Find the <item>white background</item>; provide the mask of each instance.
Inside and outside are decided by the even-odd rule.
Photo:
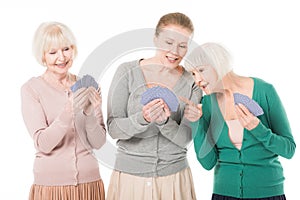
[[[34,158],[34,149],[32,141],[23,123],[20,106],[20,86],[31,77],[39,75],[44,71],[43,67],[39,66],[32,55],[31,50],[32,37],[39,24],[45,21],[59,21],[64,23],[72,29],[78,41],[79,54],[70,72],[78,73],[82,64],[90,53],[103,42],[118,34],[135,29],[146,28],[154,28],[161,15],[171,12],[178,11],[187,14],[193,21],[195,28],[194,40],[198,43],[211,41],[223,43],[230,51],[234,58],[234,71],[242,75],[259,77],[273,84],[277,90],[286,109],[296,143],[299,141],[299,94],[299,76],[297,72],[300,65],[300,36],[299,23],[300,15],[298,2],[289,0],[198,0],[184,1],[180,0],[148,1],[117,1],[113,0],[101,1],[86,0],[81,2],[56,0],[48,1],[17,1],[13,0],[6,3],[0,2],[0,70],[2,71],[0,81],[1,129],[0,151],[1,155],[0,174],[0,199],[15,200],[27,199],[30,187],[33,181],[32,167]],[[188,156],[193,175],[197,197],[204,200],[210,199],[212,191],[212,171],[205,171],[196,160],[193,148],[189,148]],[[298,200],[299,177],[299,156],[297,151],[295,155],[291,160],[280,158],[283,165],[286,179],[285,188],[286,195],[289,200]],[[107,189],[111,172],[111,168],[104,164],[100,163],[100,171]],[[103,92],[107,90],[109,82],[101,80]],[[105,77],[111,78],[111,73]],[[106,110],[105,103],[102,110]]]

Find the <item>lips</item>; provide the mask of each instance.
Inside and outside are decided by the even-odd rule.
[[[67,66],[68,62],[63,62],[65,63],[61,63],[55,64],[55,65],[60,68],[63,68]]]
[[[198,84],[201,89],[205,89],[209,84],[208,82],[201,82],[203,81],[199,82]]]
[[[174,63],[178,61],[180,59],[176,57],[177,58],[173,57],[166,56],[167,60],[171,63]]]

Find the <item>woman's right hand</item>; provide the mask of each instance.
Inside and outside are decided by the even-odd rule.
[[[182,96],[180,96],[179,99],[185,103],[186,103],[185,109],[184,112],[184,117],[190,121],[193,122],[197,121],[202,115],[202,104],[197,104],[197,105],[193,103],[193,102],[186,98]]]
[[[86,105],[83,110],[85,115],[91,115],[97,107],[101,106],[102,102],[101,91],[100,86],[97,91],[94,87],[90,87],[86,89],[90,92],[88,92],[88,97],[89,101]]]
[[[171,114],[169,109],[165,102],[161,99],[156,99],[154,100],[153,100],[144,106],[142,110],[144,119],[148,122],[150,123],[152,122],[161,123],[167,120],[168,118]]]

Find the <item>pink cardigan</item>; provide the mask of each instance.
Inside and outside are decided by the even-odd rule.
[[[86,116],[82,113],[73,114],[71,107],[66,106],[68,98],[70,92],[57,89],[44,80],[42,77],[33,77],[21,87],[22,109],[23,118],[26,126],[34,142],[36,150],[36,155],[34,165],[34,184],[51,186],[74,185],[95,181],[101,179],[97,159],[93,156],[92,149],[99,149],[105,143],[106,137],[106,132],[102,114],[101,107],[95,110],[94,115]]]

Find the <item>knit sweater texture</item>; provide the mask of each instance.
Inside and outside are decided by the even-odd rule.
[[[72,110],[66,109],[67,102],[71,94],[69,90],[62,90],[58,89],[40,77],[33,77],[24,84],[21,89],[22,109],[22,113],[25,124],[34,144],[36,151],[33,170],[34,176],[34,184],[46,186],[57,186],[76,185],[95,181],[101,179],[99,171],[98,161],[93,154],[93,149],[98,149],[106,142],[106,132],[103,120],[102,111],[100,107],[96,108],[93,115],[87,116],[82,113],[84,112],[73,113]]]
[[[258,78],[253,78],[254,82],[253,94],[252,98],[263,108],[264,114],[258,117],[260,121],[257,127],[249,131],[244,128],[242,147],[239,151],[232,143],[228,135],[228,128],[220,110],[215,94],[207,95],[202,98],[203,110],[203,116],[196,122],[192,123],[192,130],[194,138],[194,147],[198,160],[205,169],[209,170],[214,168],[214,185],[213,192],[220,195],[229,196],[239,198],[258,198],[269,197],[284,194],[284,179],[283,169],[279,160],[279,156],[290,159],[294,154],[296,146],[294,141],[287,116],[281,101],[276,91],[272,85]]]
[[[188,167],[188,162],[186,157],[187,151],[187,146],[192,142],[192,135],[189,121],[183,117],[185,104],[181,101],[176,112],[173,112],[169,118],[165,123],[148,123],[144,118],[142,112],[141,96],[148,88],[141,68],[138,60],[130,62],[127,62],[120,65],[115,74],[111,84],[108,99],[108,132],[117,142],[118,149],[116,155],[115,170],[143,177],[150,177],[165,176],[176,173]],[[202,94],[200,89],[195,85],[190,73],[184,71],[177,83],[171,90],[175,93],[177,97],[183,96],[195,102],[199,102]]]

